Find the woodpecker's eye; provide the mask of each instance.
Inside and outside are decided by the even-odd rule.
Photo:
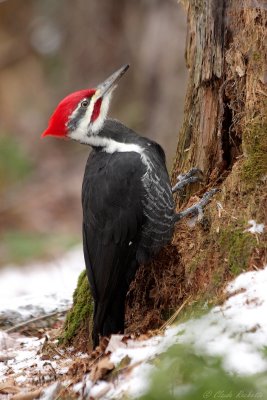
[[[87,107],[89,103],[88,100],[83,100],[81,103],[81,107],[84,108],[86,108]]]

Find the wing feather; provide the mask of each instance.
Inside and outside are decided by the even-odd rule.
[[[101,304],[102,319],[103,321],[118,290],[125,287],[125,295],[127,290],[127,276],[136,255],[136,245],[144,218],[143,214],[142,199],[144,195],[142,182],[141,178],[145,172],[140,156],[136,153],[119,153],[109,154],[102,152],[94,152],[89,157],[85,172],[82,195],[83,211],[83,239],[85,260],[89,281],[96,304]],[[129,246],[130,241],[135,243]]]

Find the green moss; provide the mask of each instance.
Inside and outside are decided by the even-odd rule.
[[[244,229],[232,227],[228,227],[220,232],[219,237],[219,244],[221,248],[225,260],[227,260],[229,269],[233,275],[237,275],[247,269],[249,263],[249,259],[251,255],[253,250],[257,244],[256,239],[249,233],[244,232]]]
[[[224,281],[224,268],[217,268],[219,269],[215,271],[213,276],[212,278],[212,282],[215,288],[220,288],[222,285]]]
[[[246,127],[244,131],[243,137],[243,141],[244,153],[246,154],[246,158],[243,166],[242,177],[245,182],[251,186],[266,176],[267,172],[267,120],[262,120],[259,116],[253,120]]]
[[[156,400],[160,399],[171,400],[193,400],[223,398],[233,399],[254,397],[263,398],[267,397],[267,391],[264,374],[253,375],[252,377],[244,377],[234,374],[230,374],[223,368],[222,361],[219,357],[208,356],[195,351],[191,348],[181,344],[177,344],[173,346],[154,363],[155,367],[152,375],[149,380],[149,387],[147,393],[139,397],[139,400]]]
[[[92,326],[93,306],[93,301],[88,282],[86,271],[84,271],[79,275],[77,286],[74,292],[73,297],[73,306],[67,315],[63,334],[60,341],[66,343],[71,341],[78,332],[84,328],[90,331]]]
[[[252,57],[253,61],[257,62],[262,60],[262,56],[259,52],[255,51],[254,51],[252,55]]]

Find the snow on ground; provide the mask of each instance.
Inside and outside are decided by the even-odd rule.
[[[26,387],[32,384],[38,384],[53,381],[55,374],[60,375],[64,375],[68,370],[68,366],[73,361],[68,356],[68,352],[62,352],[64,359],[58,364],[59,355],[52,356],[50,360],[42,359],[42,354],[41,350],[45,342],[45,338],[39,339],[35,337],[24,337],[17,335],[10,335],[0,331],[0,359],[5,360],[4,362],[0,362],[0,382],[10,379],[14,380],[17,384],[21,384]]]
[[[256,374],[267,370],[267,361],[263,354],[263,350],[267,342],[267,310],[267,267],[262,270],[242,274],[229,284],[226,290],[229,298],[222,306],[215,307],[203,316],[169,328],[163,336],[156,336],[144,341],[129,340],[121,342],[122,336],[113,336],[106,351],[111,350],[110,361],[117,366],[125,356],[129,357],[131,370],[128,374],[127,379],[120,377],[113,383],[103,381],[93,384],[87,376],[86,385],[82,382],[76,385],[76,390],[90,390],[90,394],[96,396],[103,392],[105,398],[121,398],[126,392],[128,396],[137,397],[148,389],[149,375],[154,368],[150,362],[155,356],[164,352],[174,343],[182,343],[191,345],[195,350],[212,355],[222,356],[225,369],[229,371],[244,375]],[[0,320],[8,320],[13,324],[30,318],[65,309],[70,306],[73,292],[79,274],[84,266],[82,250],[79,246],[60,259],[52,262],[32,265],[26,268],[10,266],[0,271]],[[58,355],[48,362],[41,359],[40,351],[45,339],[27,338],[0,332],[0,368],[0,381],[6,379],[6,373],[14,377],[17,384],[26,384],[33,381],[33,376],[47,376],[49,380],[49,370],[54,369],[58,375],[64,375],[73,362],[66,352],[62,361]],[[259,227],[251,222],[252,228],[258,232]]]
[[[120,337],[113,336],[106,351],[114,349],[109,360],[117,365],[128,356],[131,360],[129,367],[133,367],[126,380],[124,376],[118,377],[113,384],[109,382],[101,381],[94,385],[89,380],[83,389],[88,391],[92,397],[96,397],[103,392],[103,399],[109,399],[113,398],[120,399],[126,395],[135,398],[145,393],[149,386],[149,376],[155,368],[151,362],[156,356],[163,353],[172,345],[176,343],[188,344],[199,353],[222,356],[225,369],[230,372],[234,372],[240,375],[253,375],[267,370],[267,361],[263,354],[263,350],[267,342],[267,290],[267,265],[264,270],[249,272],[242,274],[229,284],[226,290],[230,298],[221,306],[217,306],[201,317],[168,328],[163,336],[156,336],[144,341],[131,340],[118,344]]]
[[[166,330],[164,336],[156,336],[143,342],[130,341],[113,352],[110,359],[117,365],[126,355],[131,358],[131,365],[137,365],[132,371],[131,378],[117,383],[116,387],[112,387],[106,394],[107,398],[121,398],[126,393],[133,397],[138,397],[146,391],[148,386],[148,377],[154,368],[150,361],[157,355],[162,353],[175,343],[181,343],[191,345],[196,351],[216,356],[222,356],[225,369],[230,372],[234,372],[240,375],[251,375],[267,371],[267,360],[263,353],[267,340],[267,266],[262,270],[244,273],[239,276],[229,284],[226,290],[230,297],[222,306],[217,306],[200,318],[190,320],[184,323],[173,326]]]
[[[77,283],[78,276],[84,267],[84,262],[82,250],[80,246],[66,253],[62,258],[48,262],[40,262],[24,267],[19,267],[10,265],[0,270],[0,322],[6,319],[13,324],[18,323],[24,320],[57,311],[61,311],[69,307],[72,301],[72,295]]]
[[[244,231],[247,232],[249,232],[253,234],[262,234],[264,232],[264,228],[265,228],[264,224],[260,223],[261,224],[257,224],[255,220],[250,220],[249,219],[248,224],[252,226]]]
[[[86,375],[83,382],[77,383],[74,388],[78,392],[90,392],[90,396],[107,399],[112,398],[118,399],[127,396],[137,397],[148,389],[150,372],[155,368],[151,362],[155,356],[162,353],[175,343],[189,344],[196,351],[212,355],[218,355],[222,356],[225,369],[230,372],[235,372],[241,375],[252,375],[260,372],[267,371],[267,361],[263,354],[263,350],[267,342],[267,266],[262,270],[244,273],[231,282],[226,289],[228,298],[222,306],[215,307],[200,318],[194,319],[168,328],[162,336],[156,336],[144,341],[136,340],[121,341],[122,336],[113,335],[106,351],[111,351],[110,361],[116,366],[128,355],[130,362],[127,377],[120,375],[112,382],[99,381],[95,385]],[[10,277],[5,282],[2,275],[0,286],[1,296],[6,296],[10,301],[9,305],[0,303],[0,312],[12,306],[16,310],[21,310],[21,305],[26,306],[25,296],[30,298],[47,312],[51,312],[53,308],[61,306],[62,302],[69,304],[80,268],[83,264],[81,250],[78,249],[71,253],[63,260],[58,263],[59,267],[58,272],[51,266],[42,270],[42,277],[31,272],[26,276],[15,274],[13,278],[22,279],[24,284],[14,283]],[[56,356],[47,363],[37,353],[44,341],[36,338],[15,338],[2,332],[0,339],[0,349],[7,358],[5,362],[0,363],[0,379],[5,380],[7,372],[13,371],[13,377],[17,383],[27,383],[28,376],[25,370],[30,371],[37,376],[45,368],[52,368],[60,375],[64,375],[67,371],[72,362],[65,353],[63,361]],[[53,301],[47,302],[48,295],[53,296]],[[19,296],[20,300],[16,300],[12,297]],[[8,292],[7,287],[12,291],[12,295]],[[24,318],[26,312],[22,306]],[[68,259],[70,267],[66,267]],[[70,381],[65,381],[66,386]]]
[[[32,264],[26,267],[21,267],[10,265],[0,270],[0,323],[5,326],[17,324],[25,320],[44,315],[57,311],[61,311],[70,307],[72,303],[72,295],[77,283],[78,276],[84,267],[84,262],[82,248],[79,246],[70,251],[61,258],[53,261]],[[44,339],[30,338],[23,337],[16,335],[8,335],[4,332],[0,330],[0,360],[6,360],[0,363],[0,381],[5,378],[5,373],[11,368],[16,378],[16,383],[21,383],[32,377],[34,372],[38,375],[38,371],[45,370],[47,361],[42,361],[40,357],[37,353],[43,345]],[[52,367],[57,367],[56,362],[53,361],[48,369]],[[61,371],[58,367],[56,372],[61,373]],[[34,369],[31,365],[35,365]]]

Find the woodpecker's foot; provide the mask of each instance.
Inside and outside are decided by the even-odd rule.
[[[195,167],[191,169],[186,173],[184,174],[180,174],[177,178],[177,182],[173,188],[172,187],[172,192],[174,193],[178,191],[180,191],[187,185],[198,181],[201,180],[202,172],[201,170]]]
[[[199,222],[202,219],[204,214],[203,210],[213,196],[214,195],[220,190],[216,188],[213,188],[204,194],[202,198],[199,202],[192,206],[180,212],[175,215],[175,222],[177,222],[186,217],[190,216],[195,217],[196,215]]]

